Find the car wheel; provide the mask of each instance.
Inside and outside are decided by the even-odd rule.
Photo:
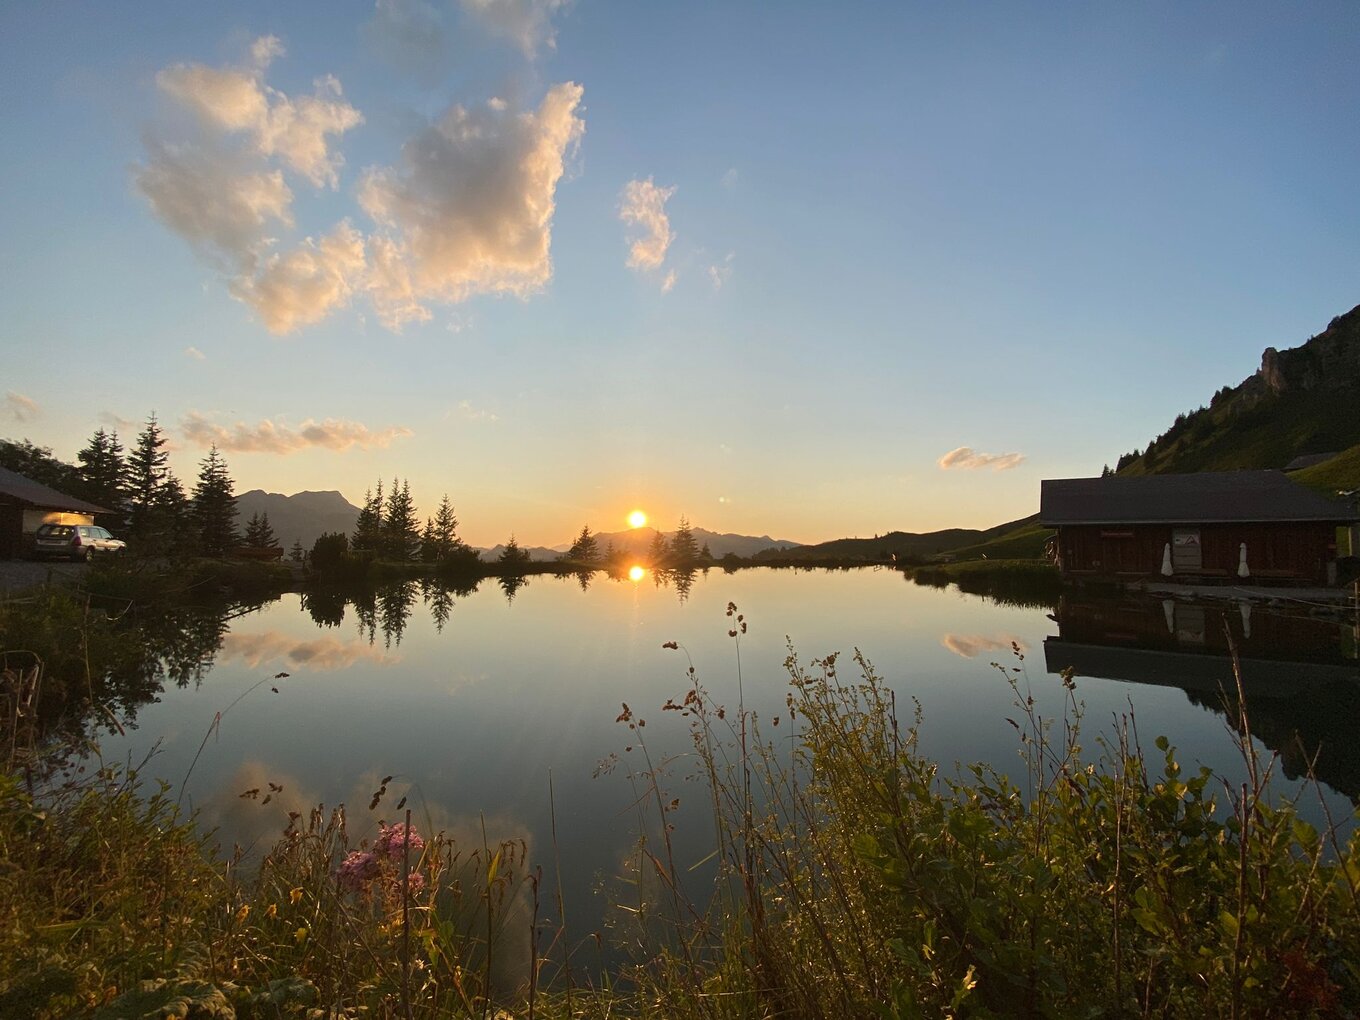
[[[86,563],[92,562],[94,557],[94,548],[86,548],[82,554],[78,554],[78,559]]]

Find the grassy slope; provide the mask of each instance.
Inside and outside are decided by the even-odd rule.
[[[987,559],[991,560],[1008,559],[1041,559],[1044,555],[1044,546],[1055,531],[1032,521],[986,541],[952,550],[951,554],[956,561]]]
[[[755,560],[801,561],[846,560],[881,561],[894,554],[901,558],[925,558],[967,547],[971,548],[988,543],[1022,529],[1035,525],[1036,519],[1032,516],[984,530],[968,529],[949,529],[923,534],[895,532],[869,539],[847,538],[781,551],[771,551],[756,555]]]
[[[1309,468],[1292,473],[1290,477],[1297,482],[1329,496],[1341,491],[1360,489],[1360,442],[1328,460]]]

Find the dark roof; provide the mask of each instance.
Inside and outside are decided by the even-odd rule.
[[[105,514],[113,512],[103,507],[64,493],[0,466],[0,497],[10,497],[29,506],[93,514]]]
[[[1323,496],[1297,484],[1278,471],[1239,471],[1227,472],[1047,480],[1041,482],[1040,523],[1047,526],[1087,524],[1139,524],[1281,522],[1321,521],[1342,523],[1360,520],[1357,508]]]
[[[1292,460],[1282,469],[1286,472],[1300,470],[1320,464],[1338,455],[1337,451],[1331,452],[1300,455]]]

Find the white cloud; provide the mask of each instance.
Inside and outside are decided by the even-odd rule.
[[[677,279],[677,272],[673,269],[668,272],[661,285],[661,293],[668,293],[673,289]]]
[[[14,391],[7,391],[5,398],[5,405],[7,413],[17,422],[28,422],[35,418],[41,413],[39,405],[31,398],[21,393]]]
[[[583,134],[584,124],[576,112],[584,90],[575,83],[553,85],[537,111],[516,112],[488,104],[472,109],[454,104],[436,123],[405,143],[401,167],[370,170],[360,184],[359,201],[367,213],[393,236],[373,242],[375,270],[368,283],[370,295],[384,322],[390,325],[428,316],[419,302],[429,299],[457,302],[476,294],[512,294],[523,298],[542,288],[551,277],[550,241],[556,191],[569,150]]]
[[[545,46],[550,49],[555,47],[555,29],[552,23],[552,16],[568,7],[568,0],[462,0],[462,7],[494,34],[510,40],[520,47],[526,57],[533,58],[540,47]]]
[[[732,190],[737,186],[739,179],[739,173],[736,167],[728,169],[722,176],[720,180],[721,186],[728,190]]]
[[[499,416],[493,412],[474,407],[469,400],[460,400],[457,409],[458,415],[466,421],[481,421],[493,423],[499,420]]]
[[[299,327],[320,321],[336,308],[347,303],[356,286],[362,286],[365,267],[364,239],[347,221],[342,221],[331,234],[316,242],[309,238],[300,246],[285,254],[276,254],[267,259],[258,274],[236,278],[230,286],[232,294],[255,309],[266,327],[275,334],[286,334]]]
[[[206,359],[206,355],[195,346],[190,345],[184,349],[184,354],[192,359],[201,361]]]
[[[1025,455],[1018,453],[1009,453],[997,455],[978,452],[969,447],[965,446],[954,449],[939,458],[938,465],[943,470],[959,469],[974,470],[989,467],[994,471],[1002,471],[1015,468],[1025,461]]]
[[[156,216],[220,268],[228,272],[250,272],[267,243],[270,224],[293,225],[290,208],[293,196],[280,171],[249,171],[231,154],[198,147],[165,144],[148,141],[148,162],[137,168],[134,177],[137,187],[147,197]]]
[[[127,434],[140,429],[141,423],[120,416],[110,411],[101,411],[98,416],[99,420]]]
[[[735,252],[729,252],[721,262],[710,265],[706,271],[715,290],[720,290],[725,285],[732,275]]]
[[[284,52],[278,39],[271,36],[256,40],[252,47],[253,66],[242,68],[211,68],[198,64],[180,64],[160,71],[155,78],[160,88],[198,116],[205,126],[230,134],[244,134],[253,152],[263,157],[275,156],[314,185],[336,187],[343,158],[331,149],[330,136],[338,136],[363,122],[361,113],[344,101],[341,84],[329,74],[315,79],[313,95],[293,98],[264,84],[263,74],[270,61]]]
[[[180,431],[185,438],[203,448],[216,444],[220,450],[228,452],[261,452],[287,454],[314,447],[343,451],[358,445],[361,449],[385,448],[395,440],[413,435],[412,429],[400,426],[391,427],[375,432],[357,422],[334,419],[319,421],[308,419],[296,428],[266,419],[253,426],[238,421],[230,428],[217,424],[198,412],[191,412],[180,422]]]
[[[656,270],[662,265],[673,238],[665,204],[676,191],[675,187],[659,188],[649,176],[646,180],[631,180],[625,186],[620,197],[619,217],[623,222],[640,228],[640,234],[631,242],[627,264],[631,269]]]
[[[348,668],[361,661],[392,663],[400,661],[399,657],[363,640],[354,639],[346,640],[329,635],[303,640],[275,630],[253,633],[233,632],[224,636],[220,653],[221,661],[239,661],[252,671],[268,664],[281,664],[293,669],[307,669],[315,671],[330,671]]]

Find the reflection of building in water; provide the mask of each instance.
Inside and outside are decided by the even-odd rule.
[[[1215,605],[1149,600],[1105,601],[1064,597],[1057,613],[1060,635],[1045,641],[1046,670],[1054,674],[1070,668],[1082,676],[1184,689],[1191,702],[1225,713],[1232,724],[1238,719],[1236,686],[1228,651],[1228,632],[1237,648],[1252,734],[1280,755],[1286,776],[1294,779],[1306,774],[1309,760],[1316,754],[1315,772],[1319,779],[1352,799],[1360,802],[1360,660],[1353,626],[1311,617],[1285,614],[1244,603]]]

